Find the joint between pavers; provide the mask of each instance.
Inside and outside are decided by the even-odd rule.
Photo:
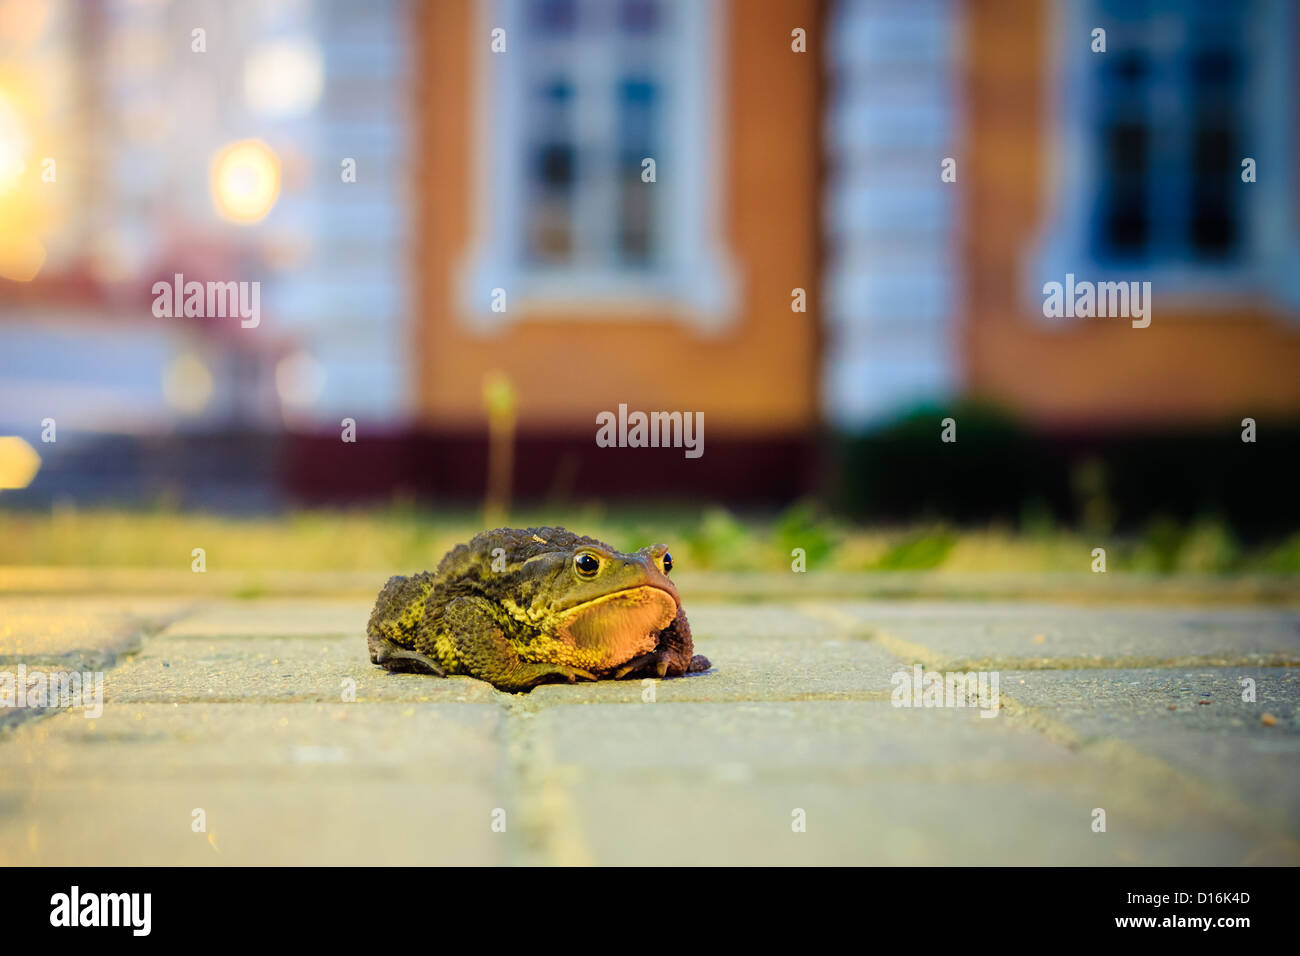
[[[514,810],[523,832],[522,863],[538,862],[567,866],[587,866],[595,864],[595,858],[583,835],[578,811],[560,774],[549,740],[533,720],[544,708],[515,695],[503,694],[502,706],[505,714],[502,724],[503,746],[507,775],[507,785],[517,805]]]

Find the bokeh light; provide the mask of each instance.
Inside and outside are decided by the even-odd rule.
[[[28,282],[35,278],[44,264],[47,254],[45,246],[34,235],[18,233],[19,234],[0,234],[0,277],[19,282]]]
[[[212,374],[201,359],[190,353],[184,353],[175,358],[166,369],[163,381],[163,391],[168,404],[181,413],[192,416],[201,413],[211,401],[214,388]]]
[[[276,365],[276,391],[279,395],[279,401],[283,402],[287,408],[309,408],[325,388],[325,370],[318,361],[306,352],[295,352],[278,361]]]
[[[245,101],[252,112],[264,116],[282,118],[306,114],[315,106],[321,95],[324,84],[323,58],[317,45],[306,39],[272,41],[256,49],[246,59],[244,70],[244,85]]]
[[[25,489],[31,482],[40,468],[41,459],[38,453],[21,437],[13,436],[0,436],[0,489]]]
[[[0,87],[0,278],[23,282],[31,281],[40,271],[45,261],[47,252],[36,231],[42,218],[40,206],[31,190],[24,187],[24,181],[28,176],[34,146],[30,127],[12,92]]]
[[[324,386],[324,370],[318,361],[308,353],[300,351],[286,357],[277,363],[275,377],[277,392],[286,409],[301,409],[309,407],[319,398]]]
[[[0,94],[0,195],[17,186],[23,174],[26,170],[27,158],[31,149],[30,135],[18,111],[4,96]]]
[[[225,218],[231,221],[246,224],[258,222],[270,212],[279,196],[281,179],[281,166],[279,158],[269,146],[260,140],[244,140],[229,145],[215,156],[212,163],[212,195],[217,211]]]

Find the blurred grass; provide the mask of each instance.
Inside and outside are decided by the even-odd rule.
[[[958,528],[939,523],[892,528],[863,526],[828,516],[811,502],[799,502],[778,515],[742,516],[714,507],[703,512],[608,510],[599,507],[516,513],[510,521],[515,526],[561,524],[628,550],[659,541],[669,544],[679,568],[736,572],[790,570],[794,549],[804,549],[807,570],[1043,573],[1088,571],[1097,546],[1107,550],[1107,570],[1162,574],[1300,573],[1300,531],[1251,549],[1241,546],[1223,523],[1209,516],[1183,525],[1168,519],[1153,520],[1140,535],[1121,537],[1056,528],[1030,509],[1019,527]],[[64,506],[52,512],[0,511],[0,565],[189,569],[193,548],[203,548],[208,566],[232,570],[409,572],[433,567],[447,550],[482,529],[481,518],[474,512],[436,511],[403,506],[361,511],[299,511],[276,517],[240,518],[171,510],[78,510]]]

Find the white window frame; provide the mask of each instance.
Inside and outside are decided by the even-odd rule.
[[[1044,179],[1043,207],[1050,210],[1045,231],[1026,252],[1023,295],[1035,315],[1042,316],[1043,283],[1063,281],[1067,272],[1081,280],[1147,280],[1162,303],[1185,313],[1239,308],[1244,298],[1279,306],[1293,321],[1300,306],[1300,239],[1294,217],[1297,154],[1291,142],[1297,63],[1291,49],[1295,12],[1289,0],[1253,0],[1257,11],[1246,15],[1247,29],[1256,32],[1251,47],[1265,52],[1255,65],[1248,101],[1276,104],[1277,116],[1264,116],[1254,110],[1242,130],[1246,133],[1243,155],[1257,160],[1257,182],[1240,186],[1248,191],[1241,260],[1222,266],[1193,261],[1171,260],[1121,269],[1096,261],[1090,250],[1087,184],[1096,181],[1091,121],[1088,106],[1090,58],[1110,55],[1091,52],[1091,29],[1107,25],[1095,1],[1051,5],[1056,52],[1047,62],[1062,64],[1061,71],[1049,77],[1047,117],[1058,117],[1048,135],[1050,168]],[[1052,325],[1077,320],[1043,318]]]
[[[527,78],[519,46],[528,42],[525,0],[482,0],[473,27],[472,47],[479,50],[475,120],[477,124],[472,219],[476,227],[469,257],[460,270],[460,307],[469,326],[485,333],[532,316],[594,314],[617,319],[661,311],[703,333],[727,328],[736,313],[736,277],[720,238],[724,115],[720,86],[724,71],[718,0],[668,0],[675,13],[664,45],[672,57],[663,74],[672,85],[664,106],[661,155],[656,157],[656,182],[645,187],[668,191],[658,208],[660,236],[656,264],[647,268],[544,266],[521,261],[515,242],[525,229],[526,169],[523,161]],[[491,34],[496,27],[506,30],[506,53],[491,53]],[[491,311],[495,289],[506,291],[506,311]]]

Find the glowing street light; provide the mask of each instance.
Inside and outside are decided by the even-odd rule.
[[[213,160],[211,170],[211,185],[214,204],[218,212],[225,218],[238,223],[248,224],[258,222],[266,216],[277,201],[280,189],[281,167],[279,158],[271,148],[260,140],[245,140],[231,144],[217,153]]]

